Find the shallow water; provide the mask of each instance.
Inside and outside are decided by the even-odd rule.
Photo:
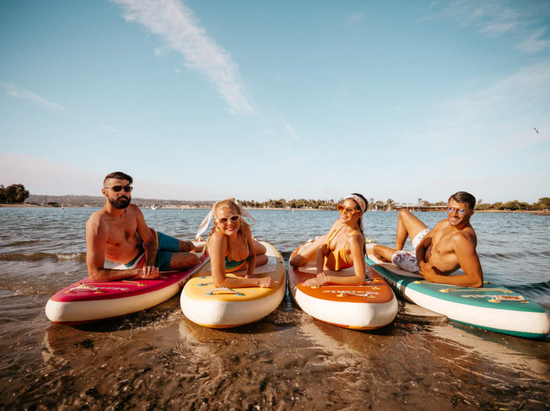
[[[0,405],[4,409],[259,409],[471,409],[550,410],[550,339],[528,340],[474,329],[448,322],[445,318],[408,303],[400,302],[398,317],[392,324],[377,331],[361,332],[343,329],[313,320],[294,305],[288,295],[279,308],[260,323],[225,331],[202,328],[188,321],[179,308],[178,296],[148,311],[92,325],[73,327],[51,324],[44,315],[44,305],[55,291],[86,276],[84,225],[93,209],[52,209],[0,208],[0,388]],[[550,247],[547,242],[550,218],[542,216],[478,213],[471,219],[479,238],[478,250],[487,280],[505,285],[550,308]],[[287,257],[302,241],[325,233],[337,217],[336,212],[252,210],[256,222],[252,232],[258,239],[269,241]],[[207,210],[143,210],[147,223],[156,229],[182,239],[191,239]],[[393,244],[397,213],[367,213],[365,227],[368,235],[380,243]],[[445,215],[440,213],[417,213],[431,228]]]

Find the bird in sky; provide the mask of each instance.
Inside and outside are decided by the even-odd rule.
[[[535,127],[534,130],[535,130],[538,135],[539,133],[539,132]]]

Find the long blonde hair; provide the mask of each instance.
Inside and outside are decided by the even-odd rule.
[[[232,208],[236,210],[237,214],[241,216],[239,229],[235,235],[241,235],[246,245],[248,246],[248,239],[246,234],[249,230],[249,226],[247,222],[243,218],[244,216],[240,205],[235,202],[234,199],[226,199],[220,201],[216,203],[213,209],[214,216],[215,220],[218,211],[224,208]],[[212,234],[218,230],[218,229],[215,223],[212,229],[208,236],[203,252],[207,253],[208,244]],[[232,255],[232,245],[227,238],[228,256],[227,256],[229,261],[234,261]]]

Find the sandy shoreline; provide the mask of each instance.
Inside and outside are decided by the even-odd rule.
[[[362,409],[385,410],[521,410],[548,410],[548,393],[550,389],[550,339],[530,340],[483,331],[449,322],[446,318],[400,300],[398,317],[390,325],[374,331],[347,330],[314,320],[295,305],[288,293],[276,311],[258,323],[227,330],[208,329],[192,323],[180,312],[179,295],[149,310],[117,319],[76,327],[51,324],[45,316],[44,309],[48,296],[21,296],[1,292],[0,305],[4,327],[0,327],[0,349],[3,354],[0,361],[0,405],[5,409],[111,410],[122,409],[215,410],[353,410]],[[12,315],[6,315],[10,306]]]
[[[230,330],[212,330],[195,325],[182,315],[177,296],[149,311],[116,320],[80,327],[72,327],[49,324],[42,314],[29,316],[28,330],[25,334],[1,339],[0,348],[6,354],[2,365],[0,402],[5,409],[129,409],[212,410],[223,409],[246,410],[328,410],[354,409],[394,410],[399,409],[475,410],[480,409],[545,410],[550,387],[549,374],[548,341],[531,341],[450,325],[444,318],[427,313],[417,307],[402,303],[397,321],[379,331],[363,332],[343,329],[313,320],[293,304],[288,297],[275,312],[259,323]],[[46,301],[46,297],[32,302],[41,307]]]

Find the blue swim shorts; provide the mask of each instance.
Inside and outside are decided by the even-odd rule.
[[[170,263],[173,253],[179,251],[179,240],[170,236],[164,234],[160,232],[157,232],[151,229],[152,232],[155,237],[157,244],[157,256],[155,262],[155,267],[158,267],[160,271],[169,271]],[[136,258],[124,265],[128,268],[134,268],[141,267],[143,264],[141,260],[145,258],[145,250],[142,244],[141,250]]]

